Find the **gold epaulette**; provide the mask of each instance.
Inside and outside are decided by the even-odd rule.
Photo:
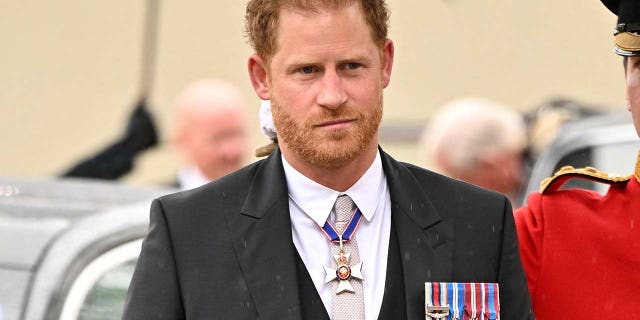
[[[541,193],[557,191],[567,181],[573,178],[580,178],[588,180],[612,185],[625,183],[630,180],[630,176],[623,176],[610,174],[596,169],[592,167],[578,168],[577,169],[571,166],[564,166],[551,177],[544,179],[541,183],[539,192]]]

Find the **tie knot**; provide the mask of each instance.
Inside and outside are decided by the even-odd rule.
[[[350,220],[354,211],[355,204],[351,198],[347,195],[340,195],[336,200],[334,207],[336,223],[336,227],[340,229]]]

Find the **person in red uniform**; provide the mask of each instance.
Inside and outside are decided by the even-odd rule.
[[[535,315],[538,320],[555,319],[599,319],[612,318],[635,319],[640,317],[640,153],[637,160],[634,174],[626,177],[612,176],[592,168],[576,169],[565,167],[542,183],[541,191],[528,196],[527,205],[516,211],[515,218],[523,263],[526,271]],[[615,52],[624,57],[627,99],[627,109],[631,112],[636,130],[640,137],[640,32],[640,0],[602,0],[606,7],[619,16],[615,36]],[[606,194],[579,189],[560,190],[562,184],[572,178],[587,179],[611,184]]]

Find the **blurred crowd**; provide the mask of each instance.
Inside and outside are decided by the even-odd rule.
[[[437,107],[426,121],[416,148],[425,167],[450,177],[505,194],[514,206],[518,206],[525,196],[523,192],[535,160],[548,147],[563,124],[599,113],[598,108],[567,99],[552,99],[534,107],[531,112],[521,113],[513,108],[483,97],[462,97]],[[252,160],[248,155],[253,154],[248,142],[249,125],[246,113],[257,106],[251,108],[237,87],[223,79],[198,79],[187,85],[176,97],[173,104],[174,117],[168,140],[181,163],[173,181],[167,181],[166,185],[183,189],[191,189],[235,171]],[[140,103],[131,114],[122,137],[65,170],[62,176],[79,178],[118,179],[126,175],[133,169],[136,157],[157,145],[159,136],[152,115],[144,103]],[[275,130],[265,119],[271,117],[268,101],[262,101],[260,112],[262,130],[272,143],[257,149],[256,156],[267,156],[277,144]]]

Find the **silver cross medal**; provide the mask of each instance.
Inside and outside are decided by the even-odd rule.
[[[333,269],[328,267],[323,267],[325,271],[325,284],[335,280],[339,281],[335,294],[339,294],[343,292],[354,292],[353,286],[351,284],[349,279],[353,278],[363,282],[363,276],[361,272],[362,262],[360,262],[351,268],[349,264],[350,257],[350,253],[344,253],[342,236],[339,235],[340,250],[338,255],[334,255],[334,258],[337,264],[337,269]]]

